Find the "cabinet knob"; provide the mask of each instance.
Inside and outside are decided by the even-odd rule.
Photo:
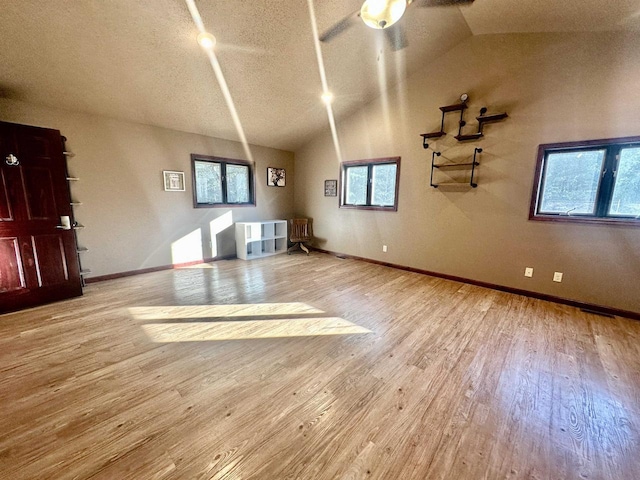
[[[12,166],[16,166],[20,163],[18,159],[15,155],[11,154],[10,154],[6,157],[5,161],[7,165]]]

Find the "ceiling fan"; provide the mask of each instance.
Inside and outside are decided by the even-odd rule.
[[[356,23],[358,17],[370,28],[383,30],[393,50],[400,50],[409,45],[401,24],[392,29],[389,28],[401,19],[407,7],[414,3],[421,7],[432,7],[453,6],[471,4],[475,0],[365,0],[360,10],[356,11],[339,21],[318,37],[321,42],[329,42]]]

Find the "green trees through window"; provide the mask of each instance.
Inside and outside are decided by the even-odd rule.
[[[233,204],[238,203],[250,203],[250,170],[248,165],[241,165],[227,164],[226,169],[227,191],[227,203]]]
[[[398,192],[400,157],[345,162],[341,163],[341,182],[342,186],[340,208],[359,208],[397,211],[397,196]]]
[[[371,201],[373,205],[379,205],[387,207],[394,205],[396,193],[396,180],[397,164],[380,164],[372,166],[372,184]]]
[[[192,162],[194,193],[194,204],[195,208],[231,205],[255,205],[253,165],[246,161],[192,154]]]
[[[195,177],[195,183],[197,203],[206,204],[222,203],[222,183],[221,164],[207,161],[194,161]]]
[[[350,205],[358,205],[362,206],[367,204],[368,166],[353,166],[346,168],[346,203]]]
[[[610,209],[610,215],[633,216],[640,217],[640,147],[622,149],[619,160]]]
[[[565,220],[599,222],[640,222],[640,137],[547,145],[541,145],[539,149],[536,184],[532,202],[530,218],[546,220]]]
[[[605,156],[606,150],[593,150],[595,151],[560,153],[551,153],[547,156],[544,188],[544,192],[539,210],[540,213],[569,214],[595,214],[595,202],[599,184],[599,180]]]

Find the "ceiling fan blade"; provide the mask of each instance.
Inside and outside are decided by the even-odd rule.
[[[357,10],[339,21],[327,30],[320,35],[319,40],[322,42],[326,42],[330,41],[352,26],[359,17],[360,10]]]
[[[474,2],[474,0],[420,0],[415,3],[418,3],[420,7],[429,7],[450,6],[455,6],[468,5]]]
[[[403,49],[408,46],[408,41],[405,32],[404,28],[401,24],[397,24],[393,26],[385,29],[383,31],[388,42],[390,46],[393,51],[398,51]]]

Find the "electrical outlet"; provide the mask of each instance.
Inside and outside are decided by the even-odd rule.
[[[533,267],[526,267],[525,270],[524,276],[527,277],[533,277]]]
[[[561,272],[554,272],[553,279],[554,282],[558,282],[558,283],[562,282],[563,277],[563,273]]]
[[[383,245],[382,248],[382,250],[385,254],[387,251],[387,245]]]

